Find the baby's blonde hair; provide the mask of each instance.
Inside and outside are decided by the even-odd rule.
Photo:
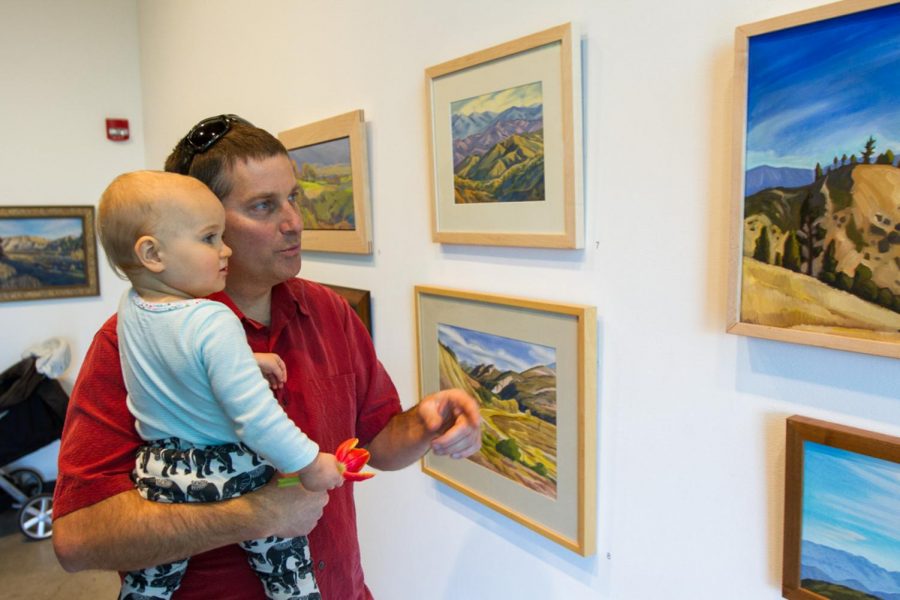
[[[201,182],[191,177],[157,171],[136,171],[123,174],[115,178],[104,191],[99,202],[97,227],[98,235],[111,266],[121,277],[129,279],[143,268],[135,252],[134,244],[141,236],[154,234],[166,209],[167,201],[172,201],[175,194],[189,186],[203,186]]]

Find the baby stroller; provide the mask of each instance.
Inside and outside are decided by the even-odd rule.
[[[68,344],[59,338],[52,338],[26,351],[23,359],[0,374],[0,465],[6,465],[44,446],[60,437],[68,402],[68,395],[56,379],[68,367],[70,356]],[[38,471],[28,468],[17,468],[9,470],[0,467],[0,488],[13,499],[13,508],[18,508],[17,519],[20,529],[26,537],[37,540],[49,538],[52,534],[52,494],[44,491],[45,483]]]

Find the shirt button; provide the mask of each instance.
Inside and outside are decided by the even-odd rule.
[[[320,560],[318,563],[318,568],[320,571],[325,569],[326,564],[324,560]]]

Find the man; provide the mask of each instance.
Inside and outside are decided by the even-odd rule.
[[[365,329],[346,304],[322,286],[299,279],[302,222],[295,203],[299,188],[285,148],[275,138],[232,114],[203,120],[174,148],[165,169],[195,176],[211,188],[226,208],[226,241],[233,250],[225,294],[214,297],[231,307],[242,321],[253,351],[278,353],[287,365],[288,380],[279,399],[288,415],[324,449],[331,451],[345,438],[358,437],[372,454],[370,465],[385,470],[404,468],[429,450],[458,458],[470,455],[480,448],[480,418],[476,401],[460,390],[448,390],[426,397],[415,407],[402,413],[395,388],[376,356]],[[60,470],[54,506],[54,546],[61,564],[69,571],[92,568],[128,570],[193,556],[185,578],[175,598],[262,599],[262,588],[235,542],[272,535],[293,536],[308,534],[316,578],[325,600],[363,600],[372,597],[365,585],[360,562],[351,484],[330,493],[310,493],[301,487],[279,488],[274,483],[243,497],[221,503],[165,505],[142,500],[129,478],[136,448],[140,443],[126,406],[113,317],[99,330],[88,352],[72,394],[59,457]]]

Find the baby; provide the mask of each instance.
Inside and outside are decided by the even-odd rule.
[[[224,289],[231,250],[224,242],[225,211],[216,196],[198,179],[170,173],[143,171],[121,175],[111,183],[100,199],[98,223],[99,238],[114,269],[129,279],[133,287],[124,294],[119,305],[117,331],[128,406],[136,421],[136,431],[146,443],[137,453],[134,480],[142,497],[161,502],[205,502],[222,500],[253,491],[268,482],[275,472],[296,473],[307,490],[322,491],[341,486],[343,468],[334,455],[323,453],[285,414],[269,387],[280,388],[286,380],[285,365],[275,354],[252,354],[239,319],[226,305],[202,298]],[[285,539],[272,537],[242,543],[251,565],[264,584],[268,599],[319,599],[306,538]],[[187,568],[187,559],[126,574],[119,598],[171,598]]]

